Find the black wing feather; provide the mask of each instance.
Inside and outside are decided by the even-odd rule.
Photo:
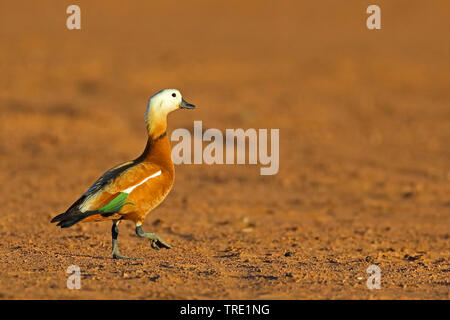
[[[58,222],[57,226],[64,228],[70,227],[80,221],[92,215],[101,213],[97,211],[87,211],[83,212],[78,209],[84,202],[88,197],[96,193],[102,189],[118,176],[125,171],[138,163],[134,160],[127,163],[128,164],[123,163],[114,167],[107,171],[85,192],[76,202],[71,205],[67,211],[54,217],[51,221],[51,223]]]
[[[127,164],[123,163],[112,168],[105,172],[88,190],[84,193],[82,197],[91,195],[96,193],[110,183],[115,178],[128,169],[136,164],[135,160],[131,161]]]

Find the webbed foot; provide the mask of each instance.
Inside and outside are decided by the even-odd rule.
[[[158,250],[162,248],[169,249],[173,247],[164,241],[158,234],[154,233],[149,233],[145,232],[142,230],[142,226],[137,226],[136,229],[136,234],[140,237],[145,237],[150,239],[150,243],[152,248],[156,250]]]

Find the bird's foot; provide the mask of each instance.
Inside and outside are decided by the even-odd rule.
[[[116,249],[112,251],[112,258],[114,259],[118,259],[133,260],[137,258],[133,258],[121,255],[118,249]]]
[[[112,253],[112,258],[115,259],[132,259],[132,258],[125,256],[124,256],[119,253]]]
[[[154,233],[148,233],[143,231],[141,225],[137,225],[136,228],[136,234],[140,237],[149,238],[150,240],[151,247],[156,250],[158,250],[162,248],[170,249],[172,247],[164,241],[158,234]]]
[[[112,256],[113,259],[117,259],[132,260],[143,260],[143,258],[139,258],[123,256],[123,255],[117,253],[113,253]]]
[[[151,247],[156,250],[163,248],[169,249],[172,248],[171,245],[170,245],[163,240],[158,234],[154,233],[147,233],[146,235],[150,240]]]

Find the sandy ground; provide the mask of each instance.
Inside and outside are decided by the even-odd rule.
[[[65,26],[66,1],[1,1],[0,8],[0,190],[2,197],[0,212],[0,298],[5,299],[35,298],[40,299],[232,299],[449,299],[450,257],[450,1],[376,1],[382,7],[382,30],[370,32],[365,26],[367,1],[314,1],[248,2],[234,1],[166,1],[162,4],[145,1],[126,4],[121,1],[77,1],[82,10],[82,31],[68,31]],[[193,120],[203,120],[203,128],[280,128],[280,170],[276,176],[260,176],[258,165],[177,165],[175,186],[164,203],[147,217],[143,230],[157,232],[174,247],[170,250],[152,251],[148,242],[136,237],[132,223],[121,224],[119,241],[122,254],[145,259],[129,261],[115,261],[110,258],[110,223],[77,225],[63,231],[48,222],[53,216],[66,210],[103,171],[118,163],[137,157],[147,142],[143,117],[148,97],[166,87],[180,88],[187,100],[199,106],[195,111],[179,111],[169,116],[169,128],[193,128]],[[82,271],[81,290],[66,289],[66,268],[77,264]],[[381,290],[368,290],[366,268],[374,263],[382,269]]]

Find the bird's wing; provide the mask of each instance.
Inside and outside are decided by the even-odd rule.
[[[130,161],[115,166],[104,173],[83,195],[84,196],[88,196],[92,195],[105,188],[105,186],[109,185],[114,179],[118,177],[123,173],[134,166],[136,166],[136,162],[134,161]]]
[[[116,166],[109,170],[98,179],[83,195],[85,199],[79,206],[80,211],[91,211],[98,210],[107,213],[118,212],[124,204],[126,198],[123,194],[127,195],[140,185],[162,173],[161,169],[157,166],[153,164],[143,163],[136,163],[133,161]],[[121,199],[124,201],[119,201]]]
[[[129,194],[136,188],[150,179],[158,176],[162,174],[161,168],[153,164],[144,163],[137,161],[131,161],[116,166],[104,173],[76,202],[65,212],[54,217],[50,222],[58,222],[58,226],[65,228],[69,227],[82,220],[92,215],[99,214],[105,217],[110,216],[120,211],[122,207],[130,203],[125,201]]]

